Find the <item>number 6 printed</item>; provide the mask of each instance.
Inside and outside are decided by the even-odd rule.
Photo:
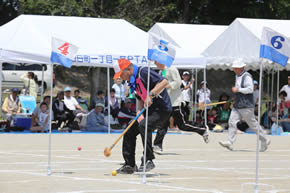
[[[271,39],[271,43],[273,47],[277,49],[281,49],[282,47],[282,43],[280,43],[285,41],[285,38],[281,36],[273,36]],[[280,42],[279,40],[280,38]]]

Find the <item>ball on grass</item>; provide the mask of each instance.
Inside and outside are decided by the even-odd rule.
[[[117,175],[117,171],[115,170],[112,171],[112,176],[116,176]]]
[[[79,151],[83,150],[82,149],[80,146],[76,149]]]

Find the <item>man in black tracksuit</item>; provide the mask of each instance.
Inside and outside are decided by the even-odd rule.
[[[155,159],[152,146],[152,131],[156,128],[157,124],[160,125],[166,125],[170,115],[171,110],[172,112],[171,102],[166,89],[164,89],[168,84],[167,80],[152,70],[150,73],[149,88],[150,92],[149,97],[148,123],[146,154],[146,171],[152,170],[155,166],[152,160]],[[146,96],[147,83],[148,73],[148,67],[139,67],[132,64],[129,60],[125,59],[120,59],[115,67],[115,74],[114,79],[120,77],[124,80],[128,80],[131,92],[135,92],[137,97],[139,106],[138,110],[139,112],[144,106],[145,108],[147,103]],[[123,146],[122,151],[125,163],[121,168],[117,170],[117,173],[130,174],[138,170],[135,161],[135,152],[137,135],[140,133],[144,146],[145,134],[145,120],[142,114],[137,120],[136,124],[133,125],[124,136],[123,142]],[[139,171],[143,171],[144,164],[143,159],[140,168],[139,166]],[[144,111],[144,115],[146,114]]]

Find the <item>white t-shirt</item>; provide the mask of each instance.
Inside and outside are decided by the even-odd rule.
[[[184,101],[189,102],[191,101],[191,95],[192,85],[187,89],[182,91]],[[182,80],[182,83],[184,87],[188,85],[186,84],[189,84],[189,81],[185,82],[186,81]]]
[[[50,115],[47,113],[40,112],[38,116],[39,120],[39,125],[46,130],[48,130],[49,124],[48,125],[49,121],[45,124],[47,125],[44,125],[46,118]]]
[[[72,96],[68,98],[69,97],[64,96],[64,103],[68,109],[73,111],[76,110],[76,105],[78,105],[78,104],[77,100],[73,97]]]
[[[287,93],[287,97],[286,95],[285,101],[289,101],[290,99],[290,87],[287,83],[287,85],[285,85],[281,88],[280,92],[283,91],[285,91]]]
[[[122,84],[119,85],[115,83],[112,87],[115,91],[115,95],[117,98],[121,98],[123,101],[125,98],[125,86]]]

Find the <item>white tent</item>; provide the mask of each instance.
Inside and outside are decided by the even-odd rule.
[[[201,54],[226,28],[226,26],[209,25],[189,24],[160,23],[156,23],[149,31],[155,33],[162,34],[163,37],[172,41],[176,44],[180,46],[177,50],[175,59],[173,65],[175,65],[179,68],[204,68],[205,58]]]
[[[51,51],[51,36],[65,40],[78,46],[79,50],[73,65],[88,66],[105,66],[110,65],[115,61],[121,57],[126,57],[136,64],[142,65],[147,63],[147,48],[148,38],[147,33],[136,27],[123,19],[105,19],[99,18],[77,17],[51,16],[27,15],[21,15],[8,23],[0,27],[0,56],[2,56],[2,61],[29,63],[36,63],[49,64]]]
[[[254,70],[259,69],[260,58],[259,57],[260,43],[262,32],[263,27],[268,27],[273,29],[289,37],[290,37],[290,32],[289,28],[290,24],[290,20],[281,20],[259,19],[252,19],[238,18],[233,21],[225,31],[210,45],[208,47],[202,54],[207,57],[208,64],[207,67],[212,68],[230,69],[231,63],[237,58],[242,58],[248,64],[246,68]],[[264,66],[269,69],[273,67],[273,64],[269,63]]]

